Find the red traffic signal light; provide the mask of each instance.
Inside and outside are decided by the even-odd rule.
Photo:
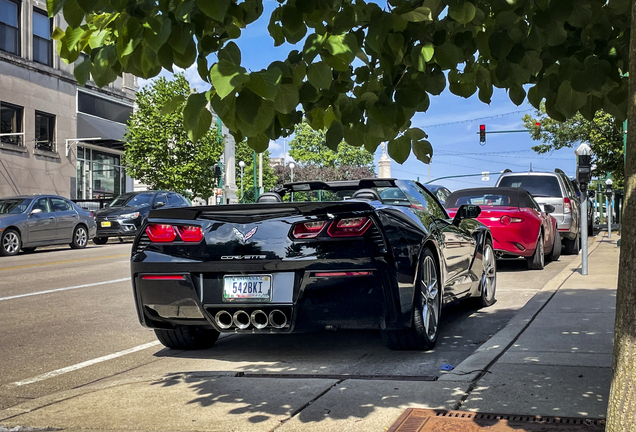
[[[480,143],[485,143],[486,141],[486,126],[483,124],[482,123],[479,127]]]

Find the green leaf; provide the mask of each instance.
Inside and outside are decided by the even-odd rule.
[[[554,107],[567,118],[574,116],[579,109],[587,102],[587,95],[581,92],[577,92],[572,89],[570,82],[566,80],[562,82],[558,89],[557,96]]]
[[[520,86],[514,86],[509,89],[509,97],[512,102],[516,105],[518,106],[522,104],[524,102],[526,94],[525,90]]]
[[[437,64],[444,70],[451,69],[456,67],[458,63],[462,62],[462,50],[451,42],[447,42],[442,45],[435,48],[434,57]]]
[[[246,87],[250,88],[253,92],[267,100],[274,100],[279,90],[282,76],[282,73],[279,68],[273,67],[264,71],[256,72],[249,75],[250,80],[246,83]]]
[[[421,6],[409,12],[400,15],[401,18],[407,21],[412,22],[421,22],[426,21],[430,22],[433,21],[432,13],[430,7]]]
[[[236,88],[242,84],[247,83],[250,79],[244,68],[236,68],[234,64],[227,63],[227,61],[223,60],[211,67],[210,74],[211,82],[220,98],[223,99],[235,91]]]
[[[471,22],[475,18],[476,10],[475,6],[471,3],[467,1],[459,6],[451,6],[449,9],[449,13],[450,17],[460,23],[465,25]]]
[[[85,60],[80,63],[76,63],[74,67],[74,71],[73,72],[76,79],[81,86],[84,86],[89,79],[90,78],[91,62],[90,58],[86,58]]]
[[[173,112],[184,103],[186,99],[183,95],[176,95],[171,99],[161,108],[160,112],[162,116],[167,116]]]
[[[239,130],[247,136],[255,136],[264,131],[268,128],[275,117],[275,112],[272,101],[264,100],[249,89],[243,89],[239,94],[236,101],[236,120]]]
[[[64,3],[68,0],[47,0],[46,2],[47,6],[47,10],[49,17],[53,17],[54,16],[61,11],[64,5]]]
[[[231,64],[236,66],[240,66],[241,62],[241,52],[238,46],[233,42],[229,42],[226,46],[219,51],[218,55],[219,63],[223,60]]]
[[[76,0],[66,0],[63,7],[63,14],[64,18],[68,25],[74,28],[80,27],[84,18],[85,13]]]
[[[69,26],[66,31],[66,44],[69,50],[75,49],[84,32],[84,30],[80,28],[73,28]]]
[[[325,135],[326,141],[326,146],[332,150],[337,151],[339,145],[343,139],[344,133],[342,124],[338,121],[332,121],[330,126]]]
[[[345,36],[339,35],[333,35],[327,38],[323,45],[328,50],[331,55],[348,64],[353,61],[358,50],[357,41],[354,34],[349,33]]]
[[[498,60],[504,59],[510,52],[514,44],[510,38],[507,33],[500,31],[494,33],[490,36],[488,40],[488,44],[492,57]]]
[[[410,154],[411,150],[411,140],[405,134],[395,139],[389,141],[387,147],[388,155],[399,164],[403,164],[408,158]]]
[[[224,22],[230,3],[230,0],[196,0],[196,3],[200,10],[207,16],[213,19],[222,23]]]
[[[309,81],[315,88],[320,89],[329,89],[331,85],[332,81],[332,73],[331,68],[323,61],[318,62],[310,64],[307,70],[307,76]]]
[[[212,116],[210,112],[207,108],[207,99],[204,93],[194,93],[189,95],[186,105],[183,111],[183,115],[184,127],[187,132],[189,138],[192,142],[196,142],[204,136],[210,129],[212,120]]]
[[[416,140],[412,141],[412,150],[417,159],[426,164],[429,164],[433,153],[433,149],[431,143],[424,139]]]
[[[429,42],[423,45],[416,46],[412,52],[413,54],[413,59],[418,71],[422,72],[426,71],[427,64],[433,57],[435,51],[433,44]]]
[[[298,87],[294,85],[288,84],[282,84],[280,87],[278,92],[274,101],[274,108],[279,112],[286,114],[293,112],[299,103],[299,96]]]
[[[315,58],[320,52],[322,49],[322,45],[326,37],[321,36],[316,33],[311,33],[306,39],[303,49],[303,59],[308,63],[312,63]]]
[[[282,29],[286,38],[289,43],[294,44],[300,41],[304,38],[307,31],[307,28],[304,22],[302,13],[294,6],[290,4],[287,4],[282,7],[281,17]]]
[[[58,27],[56,27],[53,31],[51,38],[55,40],[61,40],[66,34],[65,32]]]
[[[261,153],[265,152],[268,148],[270,139],[263,133],[261,133],[255,136],[247,138],[247,145],[257,153]]]

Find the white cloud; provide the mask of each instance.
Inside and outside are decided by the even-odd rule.
[[[185,77],[188,81],[191,87],[199,92],[206,91],[210,88],[210,84],[201,79],[199,75],[195,64],[186,69],[183,69],[175,66],[174,69],[175,73],[183,73]],[[156,77],[148,79],[138,79],[138,83],[140,88],[150,84],[160,77],[164,77],[168,79],[172,78],[174,74],[164,69],[162,69],[161,73]]]

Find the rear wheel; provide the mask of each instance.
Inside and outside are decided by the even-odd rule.
[[[92,239],[93,243],[97,245],[102,245],[107,243],[108,241],[108,237],[96,237]]]
[[[86,228],[82,225],[79,225],[74,229],[72,241],[69,246],[74,249],[80,249],[86,247],[88,242],[88,233]]]
[[[427,350],[433,348],[438,338],[441,312],[441,292],[436,261],[430,249],[425,249],[420,267],[413,308],[413,327],[402,330],[386,330],[382,332],[382,338],[387,348],[395,350]]]
[[[20,234],[13,229],[8,229],[3,232],[1,237],[0,244],[0,255],[7,256],[12,256],[18,254],[21,244]]]
[[[174,330],[154,329],[155,333],[158,340],[167,348],[179,350],[193,350],[206,349],[212,347],[217,340],[220,334],[217,330],[206,329],[196,326],[189,326],[177,325]]]
[[[541,232],[538,239],[534,254],[530,257],[526,258],[527,262],[527,268],[530,270],[543,270],[545,263],[544,246],[543,237],[543,233]]]
[[[480,285],[480,296],[478,299],[478,307],[488,307],[494,304],[496,300],[495,296],[496,292],[497,275],[496,272],[496,261],[492,245],[489,239],[484,247],[483,260],[483,270],[482,279]]]
[[[579,253],[580,247],[580,238],[578,234],[577,235],[574,239],[566,239],[568,238],[563,239],[563,243],[565,247],[565,254],[570,255],[576,255]]]
[[[553,248],[549,256],[550,261],[556,261],[560,258],[561,254],[562,246],[561,237],[559,233],[555,232]]]

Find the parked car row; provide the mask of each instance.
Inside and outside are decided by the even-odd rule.
[[[37,247],[66,244],[75,249],[85,248],[91,238],[95,244],[105,244],[109,237],[134,237],[152,209],[189,206],[189,202],[181,194],[165,191],[145,191],[126,193],[113,200],[109,206],[95,212],[88,211],[68,199],[55,195],[28,195],[0,198],[0,255],[9,256],[18,254],[21,250],[26,253],[34,252]]]

